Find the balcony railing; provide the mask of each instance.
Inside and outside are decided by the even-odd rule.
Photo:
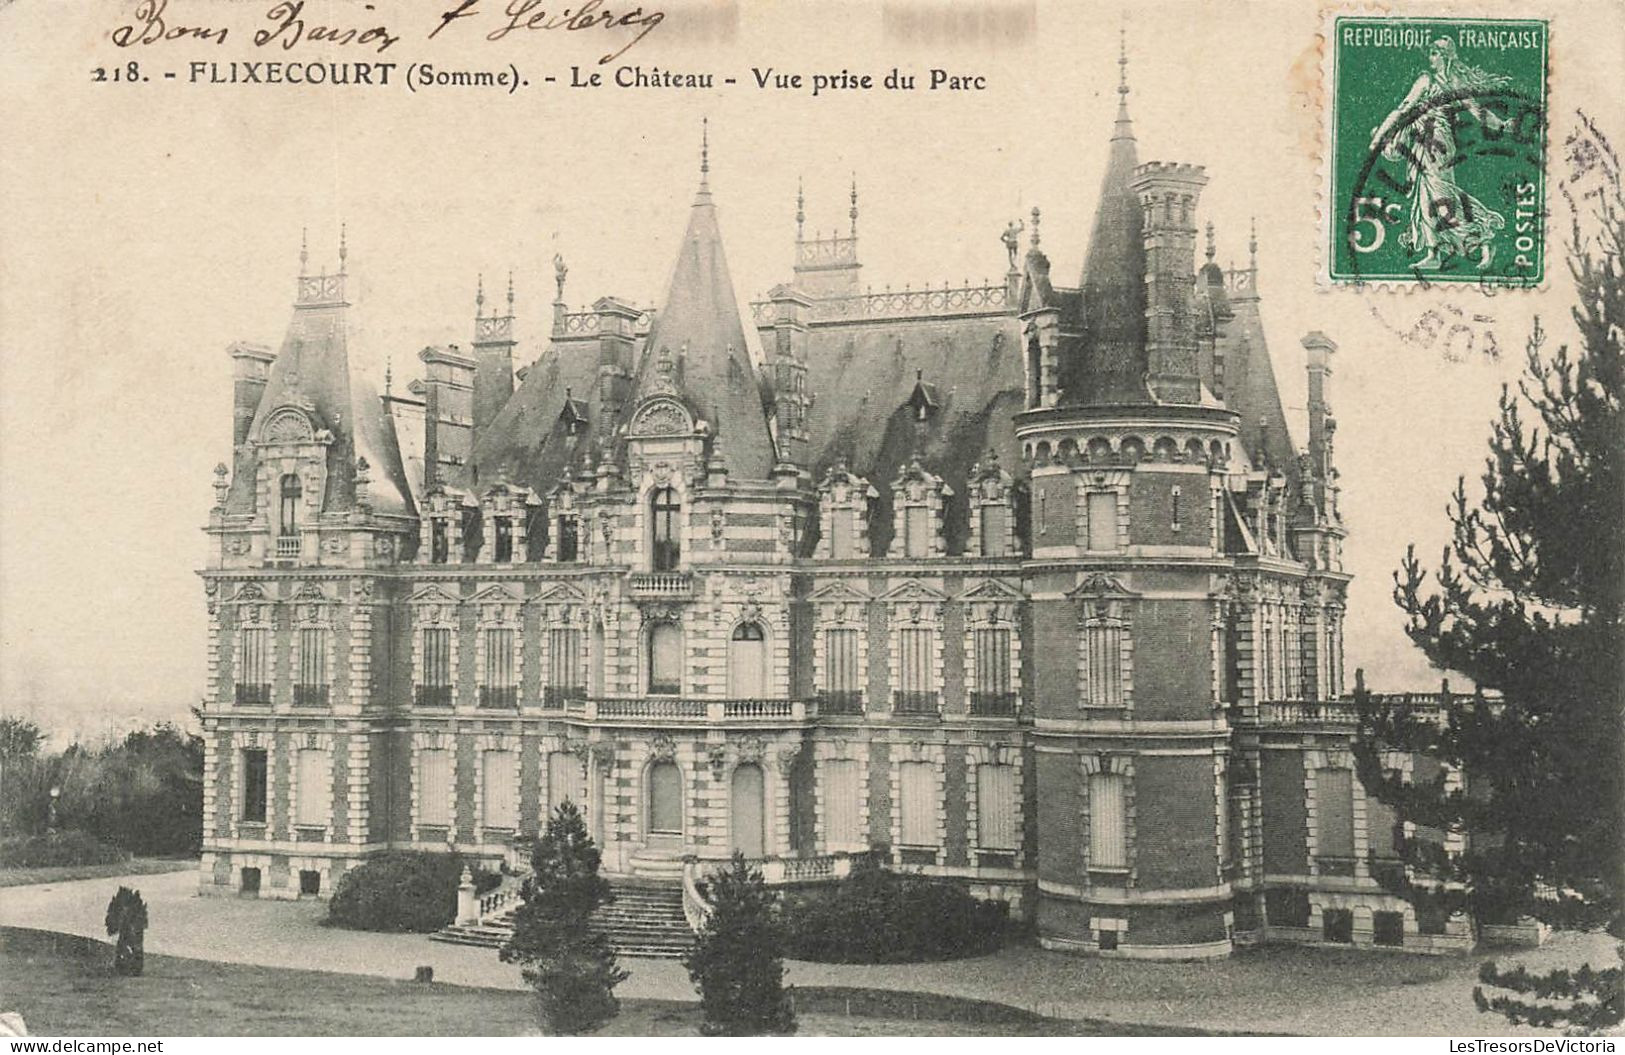
[[[235,703],[240,706],[270,706],[272,702],[271,684],[267,683],[235,683]]]
[[[689,573],[664,571],[662,572],[633,573],[628,576],[627,583],[630,594],[635,598],[675,598],[692,596],[693,580]]]
[[[416,685],[415,690],[415,701],[418,706],[425,707],[450,707],[452,703],[452,685]]]
[[[1015,716],[1017,695],[1012,692],[987,692],[973,691],[970,695],[970,713],[974,716]]]
[[[939,711],[939,694],[934,691],[896,691],[893,695],[893,709],[895,713],[909,715],[937,715]]]
[[[799,722],[808,717],[807,701],[797,699],[775,698],[704,698],[668,696],[645,696],[641,697],[594,697],[567,700],[569,716],[590,720],[626,720],[685,723],[735,721]]]
[[[294,688],[294,706],[309,707],[315,707],[326,706],[329,701],[329,686],[324,684],[296,684]]]
[[[516,686],[495,686],[483,685],[478,687],[478,704],[481,708],[504,709],[512,709],[518,706],[518,690]]]
[[[288,559],[297,558],[301,551],[301,541],[298,535],[284,535],[276,537],[275,556],[279,559]]]
[[[571,701],[584,701],[586,697],[585,686],[565,686],[549,685],[543,687],[542,704],[544,710],[565,710],[569,705]]]
[[[864,693],[860,690],[836,690],[823,692],[817,699],[818,714],[822,716],[829,715],[862,715],[864,711]]]

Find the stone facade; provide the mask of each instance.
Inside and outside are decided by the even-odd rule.
[[[384,849],[434,849],[505,860],[564,798],[582,806],[609,873],[673,876],[683,859],[747,855],[803,863],[861,851],[1010,903],[1050,947],[1119,956],[1208,958],[1265,938],[1446,948],[1466,940],[1457,921],[1420,921],[1373,876],[1392,856],[1393,824],[1353,780],[1340,637],[1346,589],[1328,394],[1333,342],[1309,334],[1310,434],[1301,454],[1290,439],[1258,313],[1256,267],[1227,271],[1194,261],[1201,169],[1139,162],[1125,101],[1109,145],[1108,172],[1081,285],[1053,286],[1034,211],[1026,255],[1009,234],[1010,272],[1000,284],[860,292],[856,187],[849,234],[822,241],[797,235],[794,276],[755,305],[735,301],[705,165],[666,300],[648,312],[607,296],[582,313],[565,309],[562,259],[548,341],[531,363],[515,368],[516,320],[477,301],[472,350],[426,348],[423,377],[404,394],[369,392],[349,363],[345,273],[302,276],[282,350],[235,344],[234,460],[219,467],[209,527],[204,892],[324,896],[349,867]]]

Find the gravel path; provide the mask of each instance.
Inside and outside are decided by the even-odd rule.
[[[912,990],[1003,1002],[1052,1015],[1230,1030],[1330,1035],[1499,1035],[1514,1031],[1500,1019],[1478,1013],[1469,999],[1480,957],[1445,957],[1281,947],[1243,952],[1228,961],[1180,964],[1088,959],[1019,946],[990,957],[944,963],[876,966],[789,963],[788,982],[799,985],[833,985]],[[0,923],[102,938],[106,902],[120,884],[138,887],[149,904],[149,952],[232,963],[301,968],[409,979],[418,965],[433,965],[437,982],[499,988],[523,988],[517,968],[500,962],[492,950],[435,943],[420,935],[373,934],[321,927],[326,903],[198,897],[195,871],[66,882],[0,889]],[[630,976],[616,992],[630,998],[695,1000],[685,969],[675,960],[623,959]],[[1612,962],[1612,943],[1607,937],[1562,935],[1542,948],[1508,955],[1532,967]]]

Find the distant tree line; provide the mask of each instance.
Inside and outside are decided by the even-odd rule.
[[[47,751],[45,733],[35,722],[16,717],[0,718],[0,837],[8,841],[47,834],[47,830],[84,833],[136,855],[155,856],[195,853],[201,848],[203,739],[167,722],[129,732],[122,739],[95,746],[74,742],[61,751]]]

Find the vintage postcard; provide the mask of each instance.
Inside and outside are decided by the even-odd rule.
[[[1625,635],[1624,271],[1625,9],[1617,0],[1379,3],[1007,0],[9,0],[0,19],[0,1033],[202,1046],[194,1037],[437,1035],[1166,1036],[1593,1036],[1566,1050],[1612,1052],[1621,1021]]]

